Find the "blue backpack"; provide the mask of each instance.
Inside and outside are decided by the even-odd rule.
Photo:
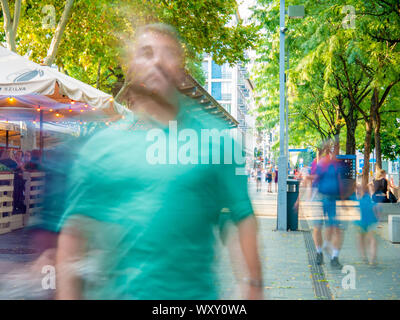
[[[318,176],[318,189],[321,194],[329,195],[334,196],[339,196],[340,194],[339,180],[340,172],[338,166],[333,163],[329,163],[328,167],[324,168],[320,166],[317,167],[316,173]]]

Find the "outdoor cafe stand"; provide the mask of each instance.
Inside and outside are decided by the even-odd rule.
[[[62,140],[62,136],[67,134],[78,134],[76,128],[88,121],[116,121],[128,113],[127,109],[116,103],[111,95],[105,93],[60,72],[56,69],[34,63],[28,59],[0,46],[0,110],[0,148],[25,151],[39,150],[41,158],[44,150],[50,149]],[[14,171],[0,171],[0,235],[26,226],[29,222],[29,218],[41,209],[45,178],[45,172],[24,170],[23,172],[26,213],[13,214]]]

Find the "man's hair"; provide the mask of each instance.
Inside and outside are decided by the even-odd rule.
[[[142,26],[139,27],[136,31],[136,39],[140,35],[145,33],[152,32],[168,36],[169,37],[173,40],[174,40],[177,45],[182,51],[182,55],[184,55],[184,52],[183,47],[184,41],[180,36],[177,30],[172,26],[167,24],[161,23],[153,23],[155,24],[150,24]]]

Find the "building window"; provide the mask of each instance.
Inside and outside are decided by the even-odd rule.
[[[216,100],[220,100],[222,99],[221,88],[221,82],[213,82],[211,86],[211,94]]]
[[[232,87],[230,82],[223,82],[221,86],[221,100],[231,100],[232,95],[232,91],[231,89]]]
[[[212,63],[212,78],[215,79],[221,79],[222,77],[222,73],[221,66],[217,65],[213,60]]]
[[[222,79],[232,79],[232,70],[229,65],[230,64],[224,64],[223,66],[222,64],[221,71],[221,75]]]

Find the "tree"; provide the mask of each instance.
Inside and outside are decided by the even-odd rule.
[[[188,67],[189,71],[201,78],[200,53],[206,52],[212,54],[215,61],[233,63],[244,59],[244,50],[251,47],[256,35],[254,26],[244,26],[241,22],[236,26],[228,26],[227,23],[237,8],[236,1],[212,0],[183,1],[141,0],[50,0],[45,4],[54,6],[55,14],[56,28],[44,27],[43,21],[48,13],[42,11],[46,8],[41,0],[27,0],[21,3],[21,17],[13,30],[9,28],[11,15],[3,10],[1,18],[8,33],[0,33],[0,42],[3,38],[11,45],[15,43],[15,51],[23,55],[27,54],[34,62],[50,64],[54,63],[64,72],[109,93],[117,94],[124,82],[124,71],[122,61],[121,40],[133,38],[137,24],[151,22],[164,22],[174,25],[185,42],[189,59]],[[9,0],[1,0],[2,6],[11,4]],[[17,5],[12,5],[7,12],[13,12]]]
[[[399,23],[399,1],[389,0],[372,2],[364,0],[344,1],[337,0],[334,4],[328,2],[302,1],[306,8],[306,18],[298,21],[287,21],[290,41],[291,63],[289,81],[294,97],[292,101],[298,112],[323,139],[333,129],[339,129],[341,120],[344,119],[346,130],[346,152],[355,153],[355,134],[358,121],[363,119],[365,126],[364,149],[365,162],[363,177],[363,184],[368,183],[369,160],[372,132],[375,136],[377,155],[380,160],[380,136],[382,115],[387,112],[399,112],[399,109],[389,107],[392,102],[388,98],[393,90],[397,88],[400,80],[399,55],[397,45],[400,24],[393,26],[392,22]],[[274,1],[267,6],[267,1],[259,0],[268,7],[254,12],[262,22],[267,34],[263,42],[272,42],[278,38],[279,1]],[[259,49],[260,62],[270,66],[278,64],[277,54],[278,45],[266,45],[267,50]],[[279,94],[273,85],[271,89],[264,89],[263,94],[275,102]],[[264,77],[277,83],[277,77],[273,78],[265,74],[259,73],[259,78]],[[387,29],[388,17],[392,17],[391,25]],[[354,22],[355,29],[347,23],[349,19]],[[299,1],[289,1],[289,5],[300,4]],[[356,15],[346,14],[354,8]],[[332,111],[338,111],[336,118],[332,116]],[[270,108],[277,107],[277,104],[271,104]],[[274,53],[267,53],[269,48]]]
[[[1,8],[2,6],[4,24],[5,38],[7,43],[7,47],[12,51],[16,51],[16,41],[15,41],[19,20],[21,8],[21,0],[15,0],[14,8],[14,18],[12,18],[11,9],[9,5],[8,0],[1,0]]]

